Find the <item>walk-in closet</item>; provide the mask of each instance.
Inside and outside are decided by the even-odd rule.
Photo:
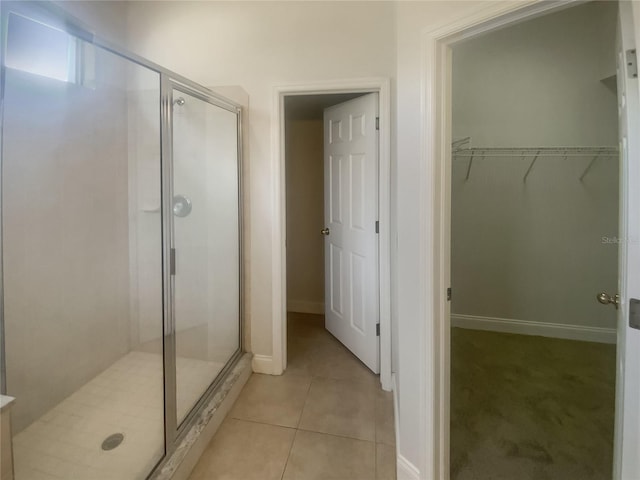
[[[618,286],[619,160],[616,73],[617,3],[594,1],[501,29],[453,47],[453,117],[451,225],[451,478],[580,480],[612,478],[616,358],[616,306]]]

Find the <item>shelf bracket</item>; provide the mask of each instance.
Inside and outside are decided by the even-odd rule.
[[[528,177],[530,173],[540,154],[540,151],[538,150],[525,174],[523,178],[523,183],[526,183],[527,177]]]
[[[579,178],[579,179],[582,183],[584,177],[585,177],[592,167],[600,155],[598,152],[592,159],[582,174]]]
[[[465,180],[466,181],[469,179],[473,161],[475,153],[476,152],[473,152],[470,157],[470,159],[469,161],[466,175]]]

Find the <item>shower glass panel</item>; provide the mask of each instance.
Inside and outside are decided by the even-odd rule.
[[[17,398],[12,411],[16,479],[54,478],[77,479],[144,479],[165,454],[164,415],[161,180],[160,167],[160,74],[126,59],[48,25],[48,17],[3,11],[4,49],[2,160],[2,233],[6,393]],[[206,202],[195,196],[194,216]]]
[[[181,90],[173,89],[173,236],[175,253],[174,302],[176,361],[176,382],[177,424],[181,423],[240,348],[240,275],[238,161],[238,112],[227,110]]]

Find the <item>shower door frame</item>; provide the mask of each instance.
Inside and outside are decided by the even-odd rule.
[[[244,222],[243,187],[243,118],[245,114],[244,107],[187,78],[127,50],[95,34],[92,29],[58,5],[48,2],[29,4],[13,1],[3,1],[0,7],[0,23],[5,26],[10,12],[23,14],[74,36],[79,39],[156,73],[159,77],[160,129],[161,204],[162,242],[162,299],[164,410],[164,454],[152,470],[148,473],[147,478],[153,477],[176,450],[177,446],[197,420],[204,406],[210,402],[218,387],[245,351],[244,347],[245,295],[244,249],[243,226]],[[238,218],[239,329],[237,349],[180,424],[177,424],[175,323],[173,290],[174,276],[171,271],[172,264],[171,253],[173,242],[172,186],[173,182],[173,88],[236,114],[237,122],[236,140],[237,144]],[[6,396],[6,361],[5,356],[4,313],[2,203],[2,178],[4,115],[4,48],[0,49],[0,157],[0,393]],[[0,38],[0,47],[4,45]]]
[[[160,72],[161,161],[162,236],[163,268],[163,326],[165,406],[165,444],[169,446],[178,443],[193,424],[202,407],[208,402],[223,379],[244,352],[243,344],[244,310],[243,232],[242,145],[242,108],[235,103],[214,94],[206,88],[195,85],[191,82],[187,83],[172,74]],[[174,90],[178,91],[235,114],[237,119],[237,134],[238,216],[239,287],[239,347],[179,425],[177,418],[176,343],[175,288],[175,250],[173,203],[173,124]],[[168,446],[165,459],[170,455]]]

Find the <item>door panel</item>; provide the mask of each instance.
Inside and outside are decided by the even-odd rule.
[[[342,156],[338,155],[331,155],[329,160],[330,164],[330,183],[331,185],[329,190],[330,214],[330,222],[335,224],[334,228],[342,223],[342,202],[341,195],[342,187],[341,189],[342,178],[341,174],[342,170]]]
[[[181,423],[240,347],[239,328],[239,300],[240,292],[239,263],[239,231],[237,121],[236,114],[179,90],[173,90],[173,229],[175,254],[174,302],[175,314],[176,385],[177,423]]]
[[[341,317],[343,313],[342,302],[342,250],[334,244],[330,244],[330,273],[333,277],[330,282],[331,287],[330,290],[331,293],[330,298],[330,306],[329,311],[334,315]]]
[[[376,374],[379,370],[379,343],[375,328],[379,318],[378,255],[378,240],[376,232],[376,224],[378,213],[378,137],[376,129],[378,94],[368,94],[327,109],[324,114],[325,132],[325,226],[330,230],[325,240],[326,328]]]

